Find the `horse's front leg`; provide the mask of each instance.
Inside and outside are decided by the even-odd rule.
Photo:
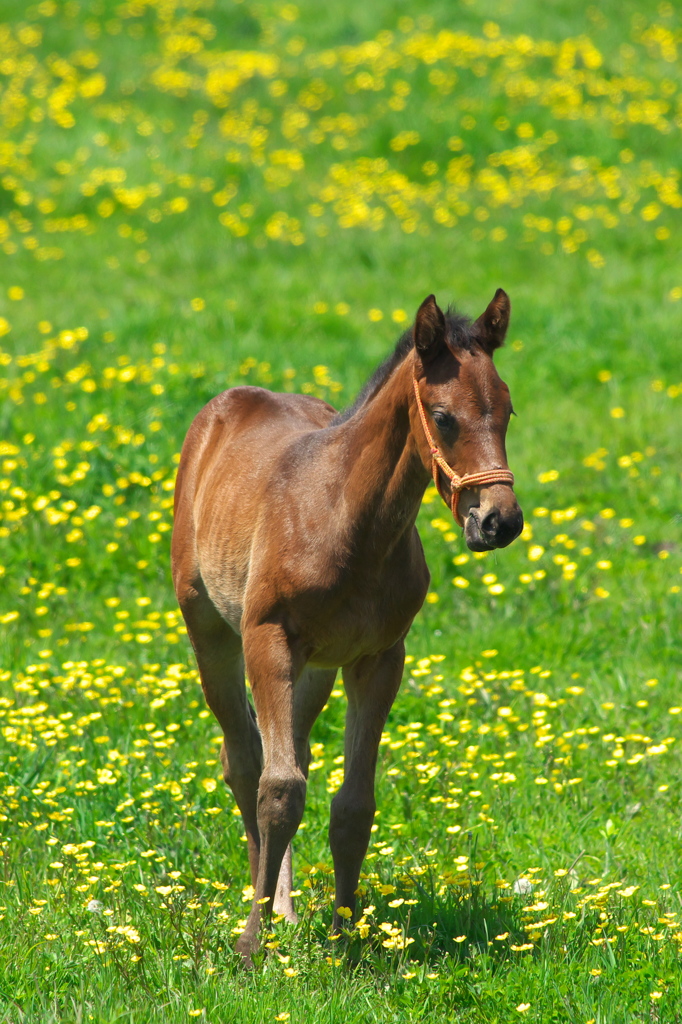
[[[297,830],[303,814],[306,790],[306,778],[296,750],[294,738],[294,684],[306,660],[288,638],[281,624],[265,623],[243,630],[242,637],[246,674],[250,681],[262,740],[263,764],[258,790],[257,817],[260,840],[260,853],[253,905],[244,931],[237,942],[237,948],[248,966],[259,943],[258,936],[262,921],[270,918],[277,889],[278,878],[287,847]]]
[[[404,663],[404,645],[402,639],[390,649],[372,657],[365,657],[342,670],[348,702],[345,738],[345,781],[332,801],[329,836],[335,871],[336,894],[333,930],[337,931],[345,925],[337,910],[343,906],[354,912],[360,871],[368,846],[376,808],[374,786],[378,748],[385,722],[400,685]]]
[[[336,678],[337,670],[317,669],[307,666],[300,675],[295,685],[294,716],[294,740],[298,763],[307,779],[310,760],[309,734],[314,723],[328,699]],[[295,911],[291,892],[294,888],[292,874],[292,849],[290,844],[285,852],[279,876],[273,907],[275,915],[282,914],[289,923],[297,923],[298,918]]]

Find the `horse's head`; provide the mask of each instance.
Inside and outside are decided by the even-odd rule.
[[[424,464],[432,471],[441,495],[463,527],[467,545],[471,550],[480,551],[507,546],[519,535],[523,526],[523,515],[513,491],[513,478],[508,468],[505,445],[507,427],[513,410],[508,388],[499,376],[493,362],[493,353],[503,342],[509,322],[510,302],[505,292],[499,288],[490,305],[474,323],[459,315],[442,313],[432,294],[420,305],[414,327],[414,401],[411,413],[412,429]]]

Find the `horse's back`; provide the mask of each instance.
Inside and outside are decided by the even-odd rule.
[[[262,475],[259,470],[266,469],[268,463],[274,463],[284,447],[296,436],[326,426],[336,412],[325,403],[311,396],[276,393],[257,387],[243,386],[227,390],[213,398],[196,416],[185,439],[180,459],[176,489],[176,510],[188,488],[193,491],[225,475],[240,471],[239,462],[250,476]]]
[[[181,607],[184,597],[192,599],[203,582],[213,594],[220,593],[222,606],[217,610],[236,627],[241,613],[241,600],[248,573],[255,525],[264,512],[268,490],[276,473],[281,472],[288,448],[300,437],[326,427],[335,414],[333,407],[311,396],[276,393],[257,387],[243,386],[225,391],[210,401],[196,416],[185,439],[178,468],[175,496],[175,518],[172,547],[173,576]],[[222,579],[209,583],[218,569]]]

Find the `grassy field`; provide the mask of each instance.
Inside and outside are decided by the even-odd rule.
[[[680,347],[680,19],[671,3],[478,0],[320,4],[216,0],[44,0],[33,5],[4,0],[0,48],[0,1022],[73,1024],[303,1021],[621,1024],[682,1021],[681,716]],[[170,582],[168,554],[175,464],[190,419],[213,394],[240,381],[313,393],[345,406],[429,293],[477,316],[500,285],[512,296],[512,328],[497,361],[517,410],[507,447],[527,525],[521,540],[505,551],[472,556],[432,487],[418,522],[432,573],[432,591],[410,634],[405,679],[382,740],[375,831],[363,874],[363,915],[344,940],[330,941],[331,862],[326,836],[329,799],[342,782],[344,694],[339,683],[315,728],[308,805],[294,851],[300,926],[275,922],[255,972],[244,974],[232,949],[250,900],[242,823],[220,777],[218,727],[206,709]]]

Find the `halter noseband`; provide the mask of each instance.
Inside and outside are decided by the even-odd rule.
[[[460,476],[452,469],[443,456],[430,431],[419,392],[417,380],[413,373],[413,384],[416,401],[424,433],[429,447],[432,460],[432,472],[435,485],[442,499],[447,502],[440,487],[439,468],[450,482],[451,490],[451,509],[453,517],[460,526],[464,525],[458,511],[459,497],[462,490],[476,486],[481,486],[496,483],[514,483],[514,476],[511,471],[500,469],[491,470]]]

